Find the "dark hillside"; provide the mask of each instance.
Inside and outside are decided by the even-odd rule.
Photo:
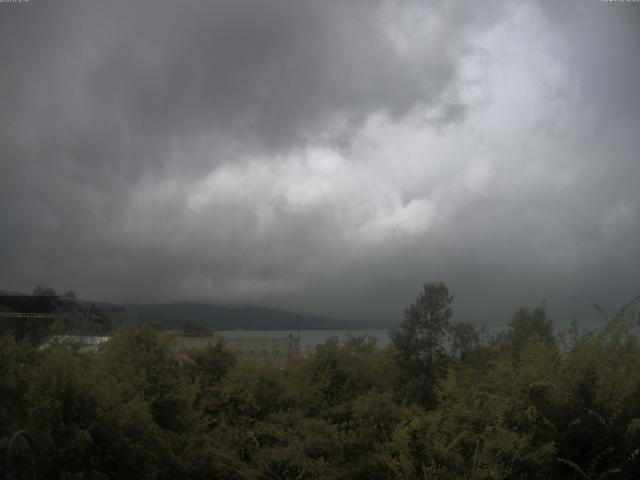
[[[257,306],[231,306],[204,304],[182,302],[166,304],[135,304],[125,305],[127,310],[138,315],[139,319],[143,321],[159,321],[163,327],[172,329],[177,327],[186,321],[195,322],[219,330],[232,330],[236,329],[253,330],[290,330],[294,329],[321,330],[373,328],[386,326],[369,322],[350,319],[339,319],[303,314]]]

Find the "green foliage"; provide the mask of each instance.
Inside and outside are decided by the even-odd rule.
[[[250,363],[241,363],[230,371],[222,393],[224,401],[223,407],[228,417],[232,422],[249,423],[255,420],[262,420],[271,414],[286,410],[288,402],[286,395],[286,388],[282,372],[267,366],[260,366]]]
[[[45,318],[39,317],[33,318],[14,317],[4,318],[0,321],[0,335],[5,335],[13,337],[19,343],[28,342],[33,346],[38,345],[50,335],[52,324],[51,318]]]
[[[467,365],[472,365],[477,368],[486,367],[491,358],[492,353],[489,347],[490,339],[488,335],[484,329],[477,329],[472,323],[460,322],[452,325],[449,329],[450,341],[451,341],[450,352],[452,357]]]
[[[35,362],[37,353],[28,342],[17,343],[14,337],[8,335],[0,336],[0,432],[4,432],[18,430],[20,425],[25,419],[25,413],[20,406],[30,380],[31,367]]]
[[[447,286],[442,282],[425,283],[415,302],[406,309],[404,317],[398,328],[391,332],[391,338],[396,350],[396,360],[401,368],[403,374],[400,380],[405,390],[404,396],[410,401],[414,401],[428,408],[433,407],[435,403],[435,386],[441,369],[445,363],[444,341],[449,328],[449,320],[452,315],[451,304],[454,296],[449,293]]]
[[[409,308],[389,347],[381,350],[369,336],[329,340],[285,370],[240,361],[219,342],[187,357],[175,353],[171,337],[148,326],[117,331],[99,355],[82,355],[55,344],[41,350],[11,336],[0,336],[0,448],[4,453],[10,433],[25,427],[35,436],[40,452],[43,478],[60,479],[319,479],[455,479],[478,480],[527,479],[635,479],[640,468],[640,343],[634,332],[633,313],[627,308],[594,331],[581,331],[576,321],[556,339],[544,308],[517,310],[506,332],[494,340],[468,323],[449,324],[451,297],[444,284],[426,284],[415,304]]]
[[[55,290],[53,288],[39,284],[34,288],[34,289],[32,293],[34,296],[56,296],[57,294]]]
[[[211,336],[213,332],[210,328],[204,325],[191,321],[185,321],[181,324],[180,329],[183,336],[194,336],[198,337]]]
[[[554,343],[553,326],[551,319],[547,318],[546,305],[544,302],[539,306],[532,310],[526,307],[519,308],[513,316],[510,322],[504,339],[509,348],[514,352],[518,352],[529,342],[543,342]]]

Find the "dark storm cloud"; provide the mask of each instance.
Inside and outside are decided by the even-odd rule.
[[[376,2],[246,1],[120,2],[37,2],[21,8],[4,8],[2,19],[4,83],[5,124],[24,141],[33,140],[90,164],[105,162],[125,161],[131,174],[142,160],[162,162],[165,142],[199,134],[220,136],[231,142],[263,148],[286,148],[298,142],[324,135],[328,123],[343,122],[348,126],[377,110],[399,115],[422,104],[427,108],[442,102],[441,93],[455,80],[457,58],[464,46],[461,33],[475,23],[474,18],[436,3],[427,6]],[[438,14],[438,24],[427,53],[404,55],[400,50],[410,25],[404,25],[402,16],[423,15]],[[446,111],[458,112],[454,97]],[[164,142],[157,152],[152,149],[157,142]],[[35,155],[45,154],[36,147]]]
[[[640,64],[632,53],[640,49],[640,9],[630,2],[610,2],[563,2],[559,4],[541,1],[539,5],[544,13],[557,37],[555,45],[558,51],[564,53],[574,72],[573,88],[580,89],[602,116],[602,127],[619,128],[626,123],[636,124],[640,110],[640,95],[636,94],[640,73]]]
[[[113,300],[189,299],[270,304],[341,316],[396,318],[424,280],[441,277],[452,285],[462,314],[484,317],[545,298],[558,304],[617,300],[636,291],[639,265],[638,135],[638,8],[597,2],[529,2],[497,7],[492,3],[329,1],[31,2],[0,5],[0,110],[0,221],[0,287],[27,290],[39,282],[78,290],[82,296]]]
[[[2,110],[2,217],[5,227],[2,244],[7,282],[17,275],[21,284],[36,275],[54,279],[58,270],[83,271],[87,266],[73,266],[93,257],[131,249],[113,236],[126,217],[132,198],[143,180],[161,181],[168,176],[187,178],[205,173],[221,163],[238,161],[247,152],[284,152],[297,146],[318,142],[348,141],[351,129],[373,112],[387,112],[395,117],[416,108],[438,108],[447,115],[460,115],[455,92],[457,56],[465,46],[463,31],[487,20],[441,4],[380,2],[234,1],[209,2],[37,2],[26,5],[2,5],[0,34],[2,41],[0,91]],[[421,17],[431,16],[437,21],[426,53],[403,53],[403,48],[414,48],[410,23]],[[174,204],[157,213],[157,222],[170,223],[181,208]],[[442,96],[444,89],[454,89],[445,102]]]

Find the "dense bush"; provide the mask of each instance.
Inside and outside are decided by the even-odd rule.
[[[5,334],[0,340],[0,447],[5,448],[11,432],[25,427],[37,438],[43,478],[60,479],[393,479],[557,479],[636,478],[640,467],[640,347],[629,316],[619,315],[594,331],[581,332],[576,325],[556,337],[543,307],[519,310],[504,334],[489,337],[468,324],[448,325],[450,296],[439,290],[440,308],[418,311],[428,303],[429,284],[416,304],[409,309],[390,346],[379,350],[371,338],[354,338],[342,343],[332,338],[285,371],[239,361],[220,344],[194,355],[190,362],[178,363],[170,352],[171,338],[149,327],[116,332],[99,355],[80,355],[57,345],[42,351]]]

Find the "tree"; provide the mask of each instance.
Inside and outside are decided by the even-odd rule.
[[[449,321],[452,315],[451,305],[453,298],[444,282],[429,282],[424,285],[415,302],[406,309],[403,320],[398,327],[391,332],[391,339],[396,349],[396,359],[404,374],[407,378],[402,379],[407,388],[406,392],[409,396],[409,400],[414,400],[426,407],[432,407],[435,401],[434,392],[436,377],[438,368],[443,366],[446,355],[444,349],[444,340],[449,328]]]
[[[463,363],[478,368],[483,368],[488,360],[487,335],[486,331],[483,329],[478,330],[472,323],[464,322],[452,324],[449,330],[450,336],[450,348],[451,356],[459,360]]]
[[[34,289],[32,293],[32,295],[37,296],[56,296],[57,294],[55,290],[53,288],[45,286],[38,284]]]
[[[182,336],[204,337],[211,336],[213,333],[210,328],[206,326],[192,321],[189,320],[182,322],[180,327]]]
[[[522,307],[517,310],[510,321],[506,335],[506,340],[509,346],[516,352],[520,351],[528,342],[537,342],[554,343],[552,319],[547,318],[546,309],[546,305],[544,302],[533,310],[526,307]]]

